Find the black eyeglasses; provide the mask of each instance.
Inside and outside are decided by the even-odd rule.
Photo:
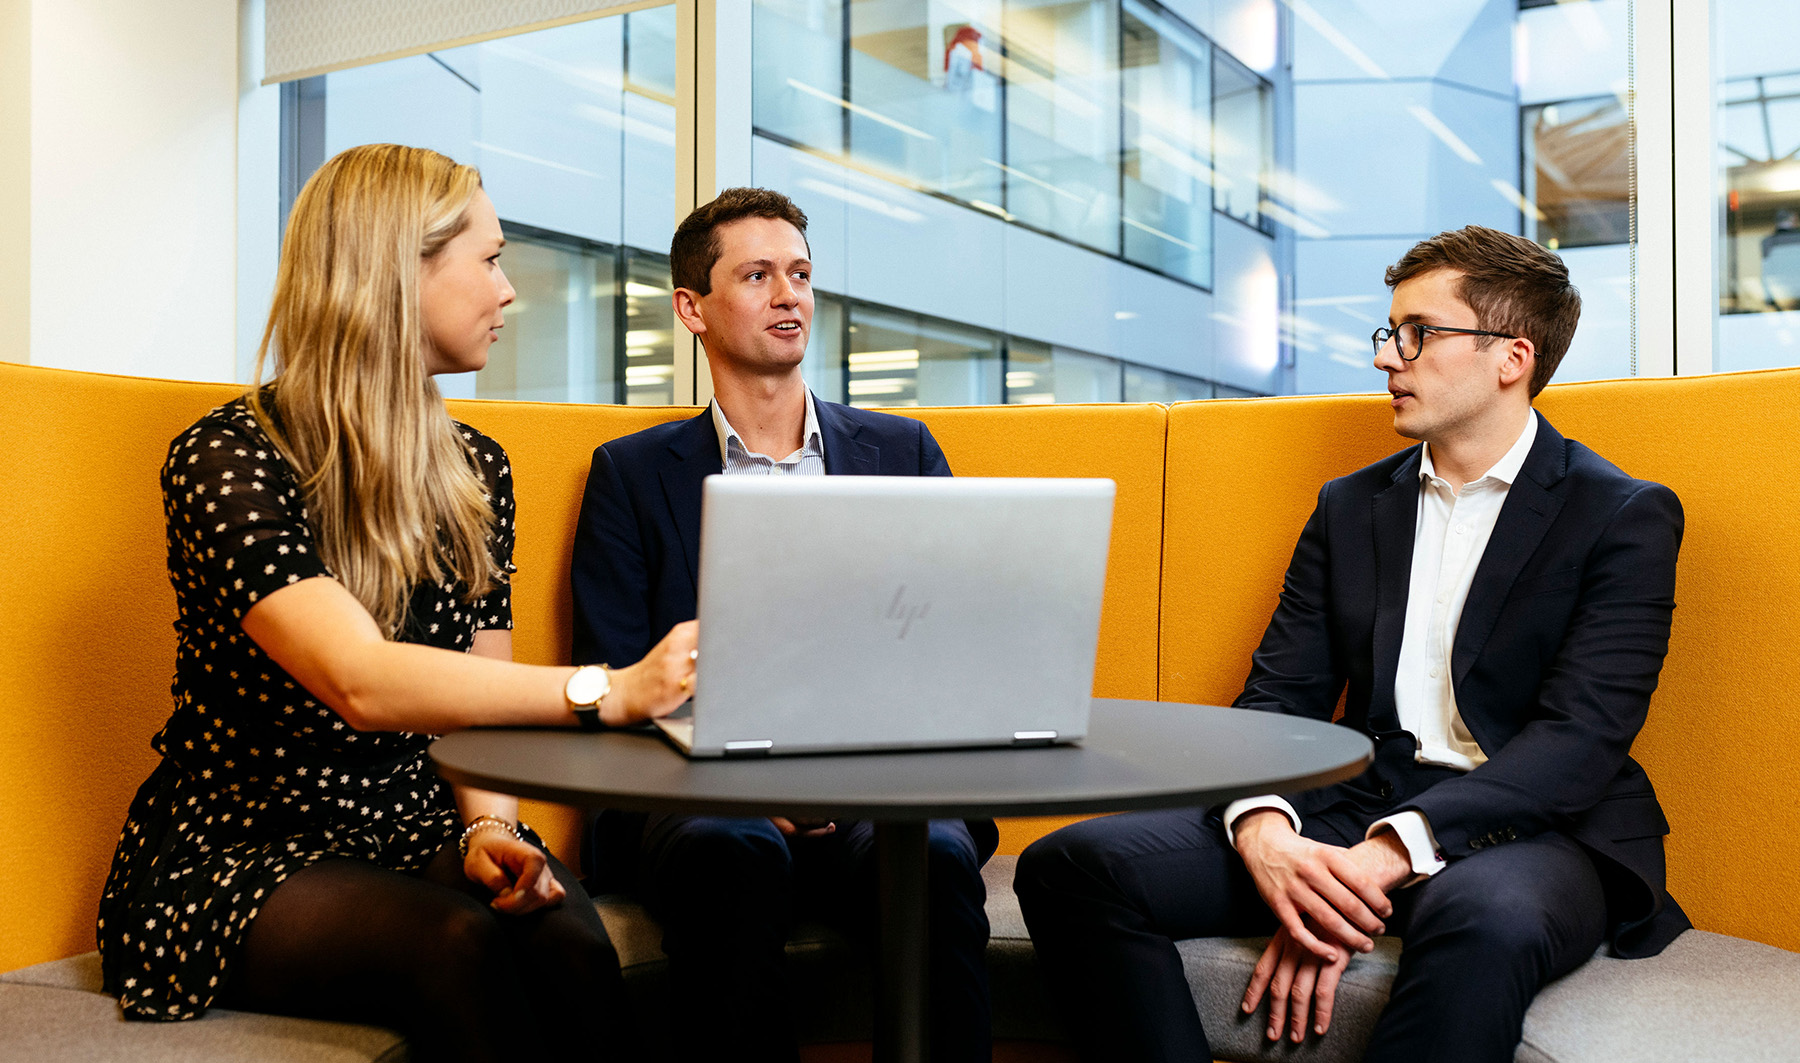
[[[1428,333],[1439,332],[1474,335],[1513,339],[1517,337],[1490,331],[1430,325],[1408,321],[1393,328],[1379,327],[1373,332],[1371,339],[1376,356],[1379,357],[1381,349],[1390,338],[1394,339],[1400,359],[1409,362],[1416,360],[1422,352],[1422,345]]]

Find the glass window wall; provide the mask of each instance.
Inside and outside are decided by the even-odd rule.
[[[1211,382],[1164,370],[1127,364],[1124,368],[1123,380],[1125,402],[1154,402],[1167,404],[1182,401],[1212,398],[1215,393]]]
[[[672,303],[673,287],[668,256],[629,247],[625,251],[625,281],[621,291],[623,330],[613,345],[623,353],[623,390],[614,400],[634,404],[665,405],[678,402],[674,389],[674,353],[678,326],[674,318]]]
[[[1631,290],[1624,124],[1627,0],[1581,0],[1527,7],[1459,0],[1420,11],[1348,1],[1213,0],[753,0],[750,39],[751,181],[789,193],[812,216],[819,310],[804,372],[818,393],[868,405],[1117,400],[1380,389],[1365,338],[1385,314],[1381,272],[1417,240],[1473,222],[1530,235],[1560,250],[1584,292],[1584,319],[1559,380],[1627,374]],[[376,139],[423,144],[478,164],[517,248],[518,320],[479,393],[642,402],[686,401],[673,391],[676,338],[663,256],[673,223],[675,16],[668,6],[370,66],[304,82],[289,92],[292,181],[340,146]],[[1800,276],[1788,281],[1787,249],[1800,249],[1800,180],[1786,181],[1799,135],[1800,68],[1764,44],[1759,58],[1733,57],[1727,31],[1721,130],[1727,180],[1721,309],[1727,319],[1768,325],[1748,350],[1766,353],[1800,303]],[[1765,28],[1796,16],[1741,0]]]
[[[617,311],[617,249],[535,230],[507,225],[503,265],[517,296],[506,312],[506,326],[490,349],[487,367],[475,377],[479,397],[547,401],[609,402],[618,400],[617,368],[612,357],[596,357],[594,352],[611,352]]]
[[[1212,166],[1213,206],[1218,212],[1266,232],[1270,225],[1264,210],[1271,175],[1270,168],[1274,156],[1270,85],[1224,51],[1215,49],[1213,66],[1212,132]]]
[[[845,120],[848,105],[843,40],[845,13],[841,0],[756,0],[751,32],[753,53],[759,60],[752,66],[753,120],[759,132],[834,155],[842,153],[845,146]]]
[[[1075,0],[1071,2],[1007,0],[1005,8],[1007,107],[1006,208],[1013,218],[1056,236],[1116,254],[1120,244],[1120,193],[1118,164],[1120,149],[1119,17],[1117,0]]]
[[[1625,106],[1616,96],[1608,96],[1527,106],[1521,112],[1525,200],[1534,208],[1525,212],[1525,234],[1553,249],[1626,244],[1629,238],[1628,157],[1629,131]]]
[[[996,209],[1002,198],[999,160],[1003,153],[997,53],[983,44],[997,40],[998,0],[946,4],[924,0],[857,0],[850,4],[847,111],[850,157],[856,164],[920,188]]]
[[[1800,31],[1800,8],[1767,0],[1720,0],[1714,5],[1721,104],[1716,116],[1720,183],[1725,200],[1719,254],[1719,319],[1714,367],[1718,371],[1800,365],[1800,63],[1789,44]]]
[[[846,376],[848,401],[855,406],[921,406],[1001,403],[1004,399],[1001,384],[1002,362],[998,337],[989,332],[917,314],[853,304],[849,308]]]
[[[1016,338],[1007,345],[1006,401],[1010,403],[1033,404],[1081,402],[1117,402],[1124,398],[1122,380],[1123,363],[1114,359]]]
[[[518,293],[486,371],[439,381],[446,394],[489,398],[648,403],[672,402],[674,336],[666,251],[673,227],[674,103],[674,8],[665,6],[342,71],[301,82],[284,95],[284,189],[288,202],[323,159],[358,143],[391,142],[428,147],[478,167],[509,238],[503,264]]]
[[[1137,0],[1125,0],[1122,12],[1121,55],[1125,154],[1122,169],[1123,211],[1123,250],[1125,258],[1210,289],[1212,285],[1212,238],[1213,176],[1208,148],[1213,144],[1211,50],[1205,39],[1184,24]]]

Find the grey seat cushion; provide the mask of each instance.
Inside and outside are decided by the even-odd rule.
[[[1800,1058],[1800,955],[1759,943],[1701,931],[1687,931],[1658,957],[1626,961],[1599,954],[1574,972],[1544,988],[1528,1012],[1515,1063],[1793,1063]],[[1359,1061],[1381,1009],[1385,1006],[1401,948],[1397,939],[1381,938],[1374,953],[1352,959],[1339,992],[1332,1028],[1323,1040],[1272,1046],[1262,1039],[1267,1010],[1246,1017],[1237,1009],[1242,992],[1266,939],[1214,939],[1180,941],[1177,946],[1215,1056],[1228,1061],[1303,1060],[1331,1063]]]
[[[97,952],[0,974],[0,1063],[58,1063],[66,1060],[87,1063],[257,1063],[276,1061],[299,1063],[404,1063],[409,1057],[405,1043],[396,1032],[381,1028],[214,1009],[198,1020],[176,1023],[125,1022],[116,1001],[103,993]]]
[[[1523,1043],[1515,1057],[1516,1063],[1571,1063],[1578,1060],[1630,1060],[1636,1063],[1691,1063],[1698,1060],[1737,1063],[1793,1063],[1800,1058],[1800,954],[1729,936],[1692,930],[1683,933],[1658,957],[1631,961],[1599,956],[1542,991],[1527,1014]]]
[[[1800,1058],[1800,954],[1713,933],[1689,930],[1656,958],[1628,961],[1599,956],[1541,992],[1528,1014],[1515,1063],[1792,1063]],[[113,999],[101,993],[98,954],[90,954],[0,974],[0,1062],[75,1060],[126,1063],[301,1061],[308,1063],[399,1063],[407,1058],[405,1043],[392,1030],[213,1009],[199,1021],[169,1024],[124,1022]],[[1340,988],[1332,1030],[1323,1040],[1269,1046],[1261,1037],[1267,1015],[1242,1016],[1237,1003],[1266,939],[1209,938],[1176,944],[1216,1058],[1234,1061],[1298,1060],[1348,1063],[1359,1059],[1388,994],[1401,948],[1396,939],[1380,938],[1375,952],[1353,959]],[[808,1004],[796,1017],[802,1038],[812,1043],[868,1039],[874,986],[869,959],[829,927],[810,922],[799,926],[787,949],[795,998]],[[1011,883],[1016,858],[1001,856],[985,868],[991,936],[988,954],[997,1040],[1062,1040],[1063,1032],[1037,965]],[[668,1033],[674,1026],[660,928],[637,903],[616,896],[595,901],[617,949],[655,1058],[668,1058]]]

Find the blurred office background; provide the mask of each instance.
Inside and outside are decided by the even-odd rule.
[[[1585,297],[1584,320],[1558,380],[1800,364],[1800,6],[1774,0],[1439,0],[1431,5],[1315,0],[689,0],[678,5],[526,2],[550,15],[437,46],[407,47],[408,7],[376,0],[23,1],[25,29],[0,23],[0,39],[27,94],[30,361],[148,375],[246,379],[265,313],[282,218],[301,182],[331,153],[370,140],[426,145],[479,167],[510,238],[504,264],[519,294],[488,370],[444,383],[450,394],[553,401],[672,403],[700,398],[688,335],[671,318],[667,258],[684,164],[711,157],[717,184],[752,183],[786,191],[809,213],[818,305],[805,372],[820,396],[867,406],[1157,400],[1378,390],[1368,336],[1387,316],[1382,271],[1419,238],[1473,222],[1524,234],[1562,253]],[[271,68],[356,20],[382,24],[398,57],[358,55],[322,73]],[[711,103],[699,126],[683,121],[683,79]],[[1697,143],[1712,157],[1686,169],[1671,148]],[[231,108],[218,105],[229,48]],[[1674,307],[1703,307],[1676,331]]]

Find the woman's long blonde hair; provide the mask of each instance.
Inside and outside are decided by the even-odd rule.
[[[423,580],[462,582],[471,601],[492,589],[498,579],[486,544],[494,510],[425,362],[427,342],[418,289],[421,266],[468,226],[467,210],[481,183],[477,171],[430,150],[383,144],[352,147],[325,163],[302,188],[289,219],[271,309],[252,379],[261,382],[266,358],[276,360],[270,410],[255,385],[247,396],[252,413],[299,475],[306,509],[323,561],[391,637],[402,630],[412,589]]]

